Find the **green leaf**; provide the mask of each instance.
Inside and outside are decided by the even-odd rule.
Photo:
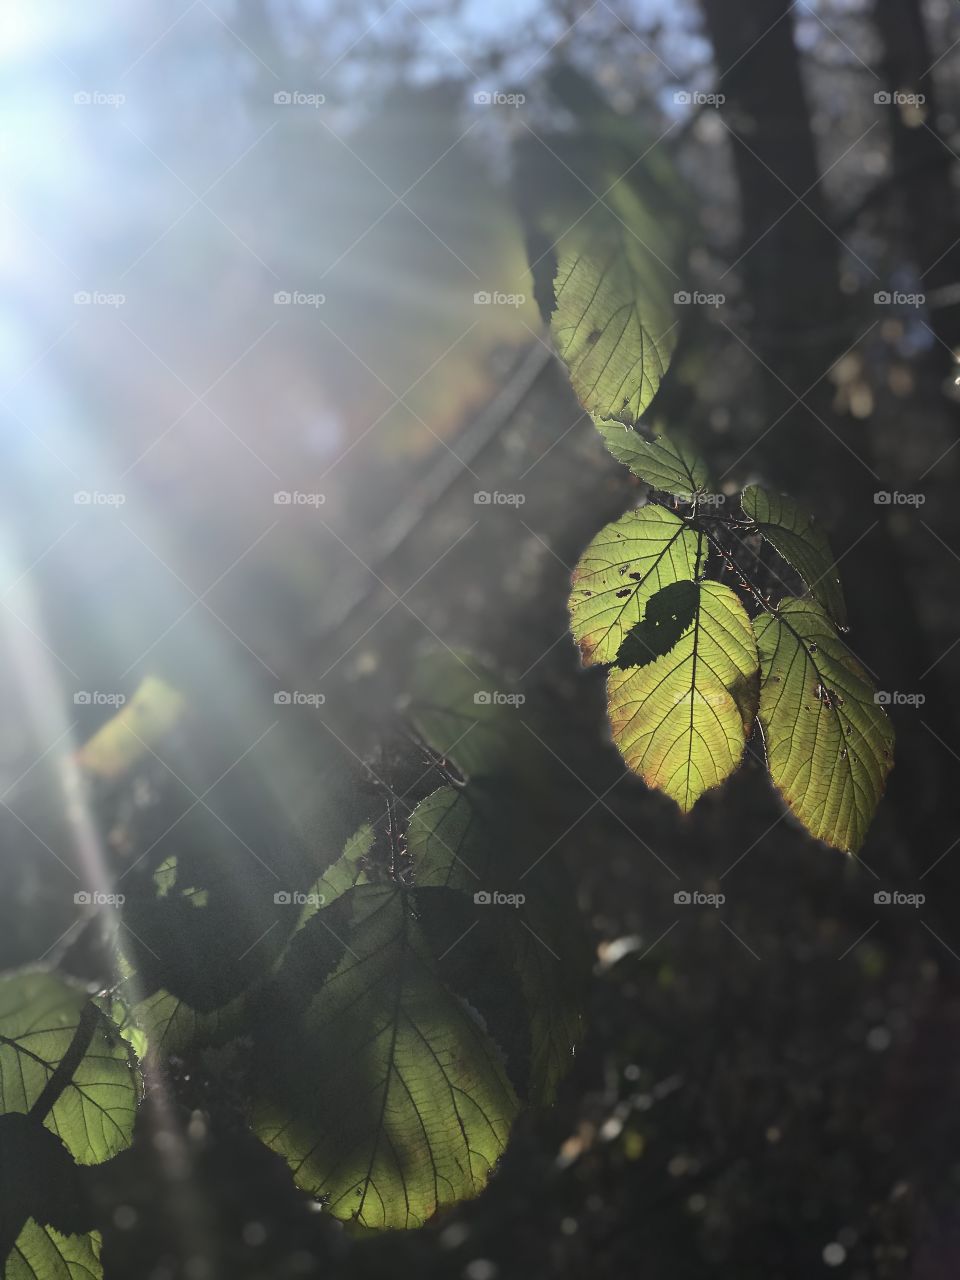
[[[844,627],[847,621],[845,603],[833,555],[826,536],[816,523],[814,515],[807,508],[787,497],[769,493],[754,484],[743,491],[741,502],[744,513],[756,522],[759,532],[800,576],[810,591],[839,626]]]
[[[299,1186],[326,1200],[333,1215],[378,1228],[419,1227],[441,1207],[480,1192],[503,1149],[522,1100],[548,1101],[571,1062],[580,1019],[580,989],[559,953],[574,955],[573,931],[556,916],[548,894],[525,882],[530,908],[516,901],[516,861],[508,839],[475,801],[468,788],[442,787],[417,805],[396,851],[397,880],[347,887],[306,921],[287,948],[275,985],[258,1004],[254,1035],[257,1098],[253,1120],[259,1137],[289,1161]],[[513,896],[508,906],[489,892]]]
[[[120,1030],[142,1061],[149,1053],[160,1056],[181,1055],[195,1047],[221,1044],[230,1039],[244,1034],[246,1002],[245,995],[238,996],[221,1007],[207,1012],[195,1010],[183,999],[165,990],[158,990],[142,999],[136,1000],[136,976],[126,982],[109,1005],[109,1009]]]
[[[300,914],[296,928],[300,929],[317,911],[330,904],[348,889],[369,882],[364,861],[373,848],[376,837],[373,826],[369,822],[363,824],[347,841],[341,854],[313,884]]]
[[[31,971],[12,974],[0,980],[0,1112],[35,1113],[81,1164],[97,1164],[113,1156],[129,1144],[140,1093],[140,1078],[127,1044],[115,1026],[88,997],[84,989],[48,972]]]
[[[672,512],[652,505],[628,513],[602,530],[586,548],[574,572],[569,606],[572,630],[586,664],[613,662],[628,632],[642,620],[649,599],[670,584],[696,576],[700,552],[700,536]]]
[[[473,654],[442,649],[424,654],[417,663],[412,674],[406,714],[416,730],[431,748],[454,765],[466,778],[493,776],[518,767],[522,757],[530,754],[530,737],[521,727],[514,692],[505,681],[480,662]]]
[[[442,888],[415,892],[392,884],[356,886],[314,917],[294,938],[285,969],[300,976],[293,999],[301,1011],[295,1047],[277,1043],[260,1047],[260,1097],[254,1113],[255,1132],[290,1162],[297,1184],[327,1202],[332,1215],[377,1228],[420,1227],[442,1206],[479,1193],[503,1151],[519,1105],[501,1056],[474,1011],[444,982],[443,957],[433,950],[424,921],[441,908]],[[329,975],[316,992],[308,984],[326,971]]]
[[[874,701],[874,689],[865,672],[839,639],[832,622],[819,605],[807,600],[786,600],[773,615],[763,615],[754,621],[761,663],[760,719],[771,777],[792,812],[815,837],[848,853],[859,849],[884,790],[886,777],[892,766],[894,731],[881,706]]]
[[[490,849],[484,847],[484,833],[478,814],[464,793],[445,786],[427,796],[411,814],[407,827],[406,848],[414,863],[417,886],[435,886],[457,888],[470,893],[483,887],[483,876],[489,871]]]
[[[756,710],[758,674],[757,650],[749,618],[736,593],[715,581],[691,584],[697,592],[692,621],[673,649],[645,666],[610,670],[607,681],[608,707],[615,742],[628,766],[649,785],[672,797],[685,813],[705,791],[722,783],[739,764]]]
[[[49,1226],[42,1226],[32,1218],[25,1223],[7,1260],[3,1274],[6,1280],[100,1280],[103,1274],[100,1262],[101,1239],[99,1233],[93,1232],[80,1235],[64,1235]]]
[[[626,182],[618,182],[576,222],[563,221],[555,239],[556,219],[544,229],[552,241],[557,264],[553,282],[554,305],[548,321],[556,349],[568,368],[573,387],[583,407],[598,421],[636,422],[654,398],[672,357],[677,338],[673,299],[677,280],[670,261],[674,248],[644,199]]]
[[[707,466],[688,443],[677,437],[661,433],[648,440],[636,430],[616,422],[598,423],[598,429],[610,453],[653,488],[689,501],[706,492],[710,482]]]
[[[502,832],[494,831],[466,792],[447,787],[430,794],[414,811],[408,825],[406,844],[414,863],[416,884],[456,887],[471,896],[478,891],[522,892],[526,900],[520,908],[483,908],[466,927],[487,929],[510,981],[519,982],[526,1009],[529,1063],[524,1078],[524,1093],[539,1104],[551,1101],[570,1066],[581,1028],[581,959],[574,944],[575,927],[567,919],[563,904],[542,877],[518,880],[516,865],[529,866],[530,858],[519,859]],[[500,1020],[495,1012],[489,1019],[490,1030],[501,1039]],[[464,984],[467,994],[476,983],[476,976]]]

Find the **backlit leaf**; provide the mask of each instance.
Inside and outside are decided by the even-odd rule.
[[[840,849],[853,852],[860,848],[882,793],[893,758],[894,731],[865,672],[839,639],[830,619],[814,601],[785,600],[774,615],[762,615],[755,622],[761,666],[760,718],[771,777],[793,813],[814,836]]]
[[[493,831],[468,794],[445,786],[424,799],[411,816],[407,833],[407,849],[415,863],[417,884],[457,887],[471,897],[478,892],[523,893],[522,906],[482,910],[465,926],[485,928],[509,977],[519,982],[525,1002],[528,1025],[527,1065],[522,1088],[525,1096],[539,1104],[551,1101],[563,1076],[568,1072],[580,1033],[583,960],[576,945],[576,928],[567,918],[567,903],[555,891],[555,880],[542,875],[522,876],[532,860],[519,857],[502,830]],[[490,1029],[499,1040],[507,1038],[501,1032],[500,1008],[490,1018]],[[464,986],[467,996],[477,985],[476,974],[468,973]],[[499,985],[494,999],[502,1004]]]
[[[673,299],[677,281],[670,262],[672,247],[648,205],[627,182],[618,182],[576,222],[563,224],[553,246],[557,266],[553,280],[554,307],[549,315],[550,330],[558,353],[567,366],[575,392],[586,410],[598,421],[615,420],[632,425],[650,404],[670,363],[678,334]]]
[[[140,1094],[139,1074],[126,1041],[105,1014],[89,1000],[84,989],[49,972],[29,971],[10,975],[0,980],[0,1112],[41,1113],[46,1127],[56,1134],[79,1164],[98,1164],[129,1145]]]
[[[741,500],[744,513],[756,522],[758,530],[801,577],[814,596],[839,626],[846,626],[846,612],[843,594],[832,552],[825,534],[817,524],[811,511],[788,497],[772,494],[755,485],[744,489]]]
[[[644,666],[610,670],[607,683],[609,712],[614,741],[629,767],[641,776],[647,784],[668,794],[686,813],[705,791],[722,783],[740,762],[757,704],[757,650],[748,615],[734,591],[716,582],[692,584],[697,594],[690,625],[670,651]]]
[[[690,501],[707,491],[710,481],[706,465],[687,443],[679,438],[661,433],[648,440],[638,431],[615,422],[598,423],[598,429],[610,453],[653,488]]]
[[[397,878],[348,886],[309,918],[287,946],[275,988],[262,1002],[254,1042],[258,1084],[254,1123],[259,1137],[288,1160],[299,1185],[326,1201],[332,1214],[377,1229],[421,1226],[443,1206],[480,1192],[502,1152],[522,1100],[547,1101],[570,1064],[579,1025],[579,992],[558,952],[574,951],[551,917],[546,897],[525,886],[533,898],[528,915],[517,881],[516,861],[464,788],[444,787],[423,799],[412,814],[397,854]]]
[[[257,1135],[290,1162],[297,1184],[326,1201],[332,1215],[375,1228],[416,1228],[443,1206],[480,1192],[504,1149],[519,1104],[500,1053],[476,1015],[444,981],[443,958],[432,949],[423,918],[443,906],[435,897],[451,890],[410,891],[396,884],[356,886],[311,919],[293,940],[286,968],[307,975],[329,973],[317,991],[295,987],[300,1016],[295,1052],[280,1044],[262,1058],[260,1098],[253,1117]]]
[[[628,513],[602,530],[586,548],[574,572],[570,600],[571,625],[585,664],[613,662],[628,632],[642,619],[649,598],[670,584],[693,578],[697,572],[701,537],[672,512],[652,505]]]
[[[103,1274],[100,1262],[100,1235],[95,1232],[78,1235],[64,1235],[49,1226],[42,1226],[32,1218],[25,1223],[6,1262],[3,1274],[6,1280],[100,1280]]]

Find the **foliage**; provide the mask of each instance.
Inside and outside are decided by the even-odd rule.
[[[629,768],[688,812],[703,794],[721,784],[739,766],[756,722],[761,728],[771,778],[793,813],[816,838],[851,853],[861,846],[892,764],[893,732],[868,677],[837,634],[846,628],[846,609],[832,551],[813,514],[794,501],[751,484],[729,508],[725,494],[711,492],[708,469],[686,440],[666,433],[648,436],[628,426],[633,414],[599,413],[594,393],[584,394],[581,357],[562,341],[557,347],[609,451],[650,487],[646,503],[602,529],[584,551],[574,571],[569,602],[571,628],[586,665],[607,665],[607,699],[613,738]],[[606,272],[597,263],[581,265],[584,289],[593,299],[592,324],[603,328],[621,305],[606,287]],[[755,577],[760,541],[772,547],[781,569],[765,568],[772,590]],[[783,575],[794,575],[812,598],[792,599]]]
[[[0,1253],[7,1259],[5,1275],[20,1278],[99,1276],[99,1239],[85,1193],[82,1167],[107,1161],[129,1145],[142,1089],[139,1067],[128,1043],[84,988],[51,972],[32,970],[5,976],[0,982],[0,1140],[3,1150],[0,1215]]]
[[[477,696],[508,685],[471,654],[427,654],[413,666],[403,713],[392,730],[407,752],[387,751],[374,771],[353,769],[364,817],[331,857],[328,840],[289,830],[250,771],[227,790],[229,825],[196,806],[170,828],[161,801],[125,812],[124,842],[143,851],[126,882],[121,929],[111,929],[112,975],[90,989],[45,970],[15,973],[0,981],[0,1137],[4,1144],[4,1216],[0,1240],[10,1276],[98,1278],[100,1242],[80,1166],[113,1158],[130,1143],[141,1092],[140,1070],[162,1078],[171,1059],[199,1063],[209,1052],[243,1045],[242,1116],[262,1142],[287,1160],[296,1183],[325,1204],[332,1215],[366,1229],[421,1226],[442,1207],[482,1190],[506,1147],[516,1116],[553,1100],[579,1035],[583,973],[562,893],[527,870],[521,822],[504,802],[531,772],[530,734],[521,729],[516,701]],[[120,715],[99,730],[81,759],[91,780],[122,797],[147,765],[190,734],[186,704],[173,689],[151,679],[134,699],[148,749],[131,751]],[[246,864],[242,875],[223,875],[237,851],[223,835],[233,826],[270,854],[293,888],[279,893],[259,860]]]
[[[537,300],[575,391],[610,452],[649,487],[647,501],[601,530],[584,551],[573,573],[569,603],[571,627],[585,664],[607,667],[607,702],[613,738],[629,768],[688,812],[703,794],[721,784],[739,766],[755,727],[759,723],[771,778],[795,816],[820,840],[851,853],[861,846],[892,764],[893,732],[867,675],[839,638],[848,618],[829,540],[811,512],[789,498],[750,484],[735,503],[712,491],[707,465],[682,435],[638,428],[668,369],[675,343],[676,314],[671,297],[683,248],[683,201],[643,154],[609,183],[624,141],[600,134],[593,149],[583,139],[558,141],[548,150],[567,175],[552,183],[549,206],[541,195],[543,156],[523,156],[520,193]],[[772,549],[777,565],[762,562],[762,543]],[[793,581],[807,594],[794,600]]]

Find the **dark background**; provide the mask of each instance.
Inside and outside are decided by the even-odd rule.
[[[595,959],[584,1040],[558,1106],[523,1122],[490,1190],[419,1233],[354,1240],[294,1189],[285,1168],[236,1123],[224,1075],[186,1067],[171,1081],[172,1106],[149,1095],[136,1144],[98,1176],[108,1278],[416,1274],[495,1280],[496,1276],[954,1277],[960,1268],[958,806],[960,633],[956,349],[960,347],[959,101],[960,11],[953,3],[720,4],[230,5],[180,2],[12,20],[7,38],[6,350],[3,359],[3,863],[0,951],[5,966],[58,958],[76,937],[75,882],[103,871],[70,806],[69,759],[109,712],[73,701],[78,689],[132,694],[143,675],[159,674],[186,692],[207,733],[193,785],[240,757],[304,804],[295,816],[338,829],[353,764],[376,749],[422,644],[466,645],[520,681],[529,731],[540,739],[545,785],[529,799],[547,855],[575,895]],[[756,759],[686,819],[624,771],[606,735],[601,682],[580,669],[564,612],[570,569],[592,535],[639,497],[634,483],[608,455],[546,348],[534,305],[475,307],[476,290],[532,294],[509,178],[516,149],[615,126],[629,160],[650,146],[689,192],[694,232],[677,288],[724,294],[723,305],[685,311],[680,348],[650,418],[686,428],[729,493],[757,479],[811,504],[830,530],[851,612],[850,646],[882,687],[913,698],[890,708],[899,740],[887,795],[860,856],[850,859],[814,843],[785,816]],[[275,688],[325,691],[322,724],[276,717]],[[246,824],[242,800],[224,786],[209,801],[249,843],[277,837]],[[725,893],[721,910],[674,906],[679,887]],[[173,1177],[157,1135],[180,1134],[187,1164]],[[276,507],[276,490],[325,493],[323,507]],[[924,894],[921,908],[875,905],[875,892]],[[476,506],[474,493],[523,493],[522,507]],[[274,304],[279,290],[325,294],[322,306]],[[325,95],[323,107],[274,104],[278,91]],[[123,506],[76,504],[78,490],[124,494]],[[522,106],[478,106],[475,93],[523,93]],[[80,291],[124,294],[122,306],[75,303]],[[876,302],[882,291],[924,296],[921,304]],[[722,106],[676,101],[693,92],[724,95]],[[74,102],[76,93],[122,95],[120,104]],[[876,100],[894,93],[923,95],[920,106]]]

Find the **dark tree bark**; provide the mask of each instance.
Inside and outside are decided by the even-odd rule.
[[[883,44],[885,90],[890,94],[915,94],[925,99],[919,108],[891,103],[890,114],[894,156],[894,199],[900,215],[905,257],[915,265],[931,309],[931,325],[940,341],[933,355],[943,373],[957,372],[950,351],[960,351],[960,225],[956,194],[949,177],[954,155],[940,138],[937,92],[932,72],[937,60],[931,49],[917,0],[876,0],[875,19]]]
[[[831,215],[818,182],[819,170],[787,0],[762,8],[747,0],[703,0],[702,8],[714,47],[725,121],[733,133],[731,151],[740,190],[742,232],[738,266],[753,313],[751,327],[741,339],[759,360],[765,410],[771,426],[750,455],[774,486],[806,500],[829,520],[834,551],[842,557],[841,576],[851,585],[851,647],[877,671],[879,687],[912,687],[934,662],[920,620],[912,579],[889,508],[874,503],[874,493],[889,486],[880,479],[869,426],[835,411],[829,374],[831,364],[859,339],[839,283],[842,246],[830,226]],[[955,766],[915,719],[898,725],[897,765],[889,785],[894,813],[907,848],[914,851],[943,831],[943,805],[960,820],[960,798],[951,779]],[[944,740],[951,741],[953,720],[948,696],[934,670],[925,683],[927,721]]]

